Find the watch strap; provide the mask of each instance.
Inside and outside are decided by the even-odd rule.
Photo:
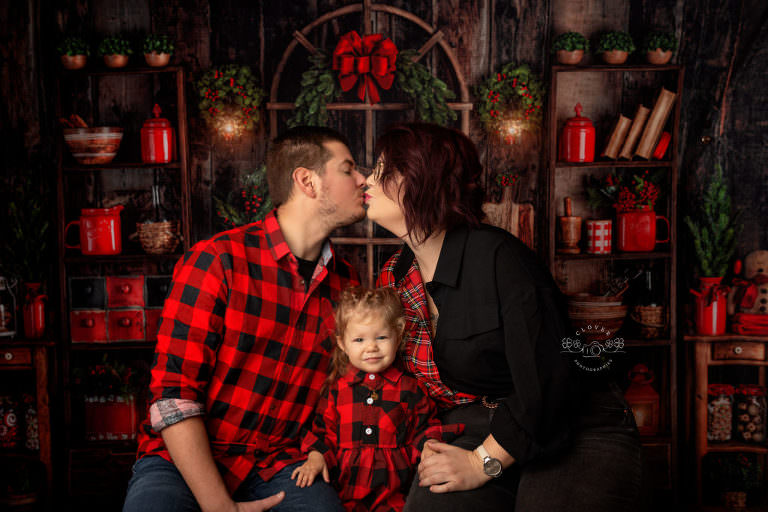
[[[481,458],[481,459],[484,463],[486,460],[491,458],[490,454],[487,451],[481,443],[476,449]]]

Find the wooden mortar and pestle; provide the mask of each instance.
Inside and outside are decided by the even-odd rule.
[[[572,201],[570,197],[564,198],[565,216],[558,217],[561,244],[557,252],[565,254],[580,254],[579,244],[581,237],[581,233],[582,217],[572,215]]]

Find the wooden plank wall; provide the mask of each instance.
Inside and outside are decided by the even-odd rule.
[[[417,2],[394,0],[385,2],[409,10],[442,29],[455,49],[468,83],[472,86],[507,61],[528,62],[536,71],[545,72],[551,60],[547,48],[552,35],[571,28],[590,34],[607,28],[628,28],[638,39],[649,26],[673,30],[682,38],[677,60],[687,67],[683,112],[683,164],[680,183],[690,190],[682,195],[683,205],[692,203],[702,180],[710,173],[716,160],[723,162],[737,203],[743,207],[745,228],[740,238],[740,255],[768,244],[764,220],[768,204],[766,124],[766,22],[767,4],[761,0],[650,0],[617,2],[606,0],[517,0],[436,0]],[[13,30],[6,30],[0,41],[0,134],[4,143],[0,147],[3,175],[18,172],[35,160],[51,161],[55,130],[52,120],[54,80],[57,64],[53,49],[63,31],[99,35],[119,31],[135,35],[151,29],[172,34],[179,40],[176,59],[194,74],[215,64],[233,62],[251,64],[269,86],[275,67],[293,32],[320,15],[351,2],[332,0],[267,1],[229,0],[100,0],[65,0],[54,3],[27,1],[0,3],[0,15]],[[195,238],[207,237],[219,229],[212,207],[212,194],[226,194],[241,174],[257,166],[264,158],[266,133],[263,124],[255,134],[229,144],[213,136],[197,118],[194,94],[189,95]],[[518,146],[505,146],[486,137],[474,116],[471,131],[490,174],[514,168],[523,177],[515,200],[538,200],[536,190],[542,149],[540,136],[526,137]],[[331,48],[340,33],[356,23],[354,19],[334,24],[312,33],[314,43]],[[396,29],[407,38],[401,47],[417,46],[417,33],[400,23]],[[127,85],[125,102],[140,91],[140,84]],[[381,18],[376,21],[381,30],[392,28]],[[134,112],[139,121],[150,113]],[[355,133],[355,127],[346,125],[345,132]],[[701,142],[704,136],[712,137],[708,145]],[[583,87],[601,87],[591,81]],[[489,195],[499,194],[489,185]],[[601,107],[594,106],[598,118]]]

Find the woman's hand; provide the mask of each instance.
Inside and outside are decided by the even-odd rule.
[[[321,472],[325,482],[330,483],[329,472],[327,465],[323,456],[319,451],[311,451],[306,462],[299,467],[295,469],[291,475],[291,479],[297,479],[296,485],[299,487],[307,487],[312,485],[316,476]]]
[[[468,450],[433,440],[425,442],[424,451],[430,450],[432,454],[422,460],[418,466],[419,480],[419,485],[423,487],[429,487],[431,492],[440,493],[475,489],[482,486],[492,478],[484,474],[482,462],[477,454]]]

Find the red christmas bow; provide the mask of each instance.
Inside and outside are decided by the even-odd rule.
[[[333,53],[332,69],[339,72],[339,79],[342,90],[348,92],[359,80],[357,94],[360,100],[364,100],[367,89],[371,103],[377,103],[380,99],[376,83],[385,90],[391,89],[394,79],[395,64],[398,51],[393,42],[381,34],[366,35],[362,39],[356,31],[352,31],[341,37]]]

